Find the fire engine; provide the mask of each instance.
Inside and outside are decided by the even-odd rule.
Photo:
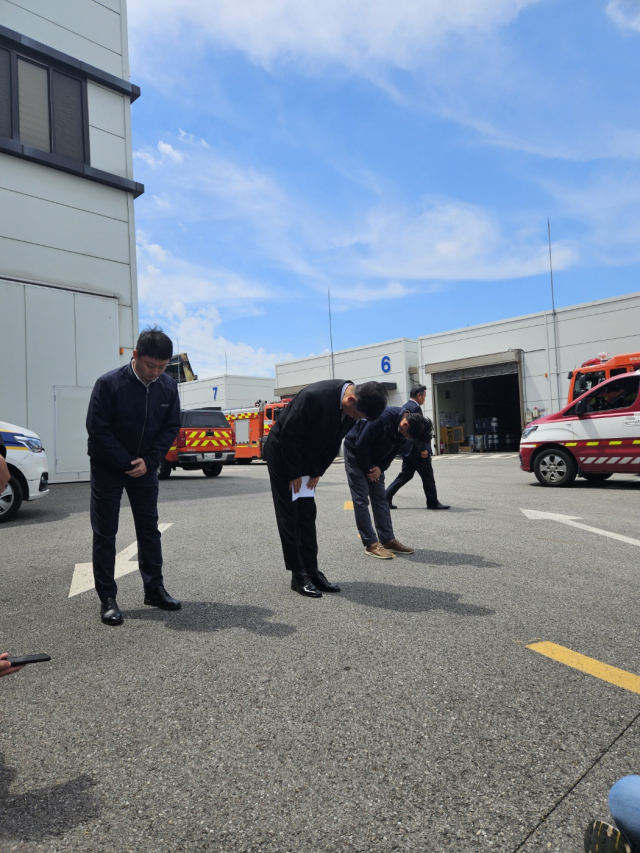
[[[221,473],[223,464],[232,461],[235,455],[233,431],[221,410],[213,408],[202,408],[195,410],[181,410],[181,427],[176,440],[158,467],[158,477],[162,480],[167,479],[175,468],[187,470],[202,470],[206,477],[216,477]]]
[[[253,459],[262,459],[266,440],[272,426],[289,403],[291,398],[268,404],[258,400],[253,408],[230,410],[226,412],[226,416],[234,431],[234,441],[236,449],[235,461],[239,464],[250,464]]]
[[[568,399],[569,403],[602,382],[617,375],[635,371],[640,367],[640,352],[618,355],[611,358],[608,353],[604,352],[591,359],[584,362],[579,369],[569,372],[568,376],[570,383]]]

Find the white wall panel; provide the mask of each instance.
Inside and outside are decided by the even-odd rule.
[[[125,139],[95,127],[90,127],[89,131],[90,137],[90,154],[92,167],[123,177],[131,178],[127,168],[127,145]]]
[[[119,295],[124,303],[129,303],[131,299],[131,269],[126,263],[119,263],[49,248],[0,237],[0,274],[12,275],[17,277],[81,287]]]
[[[25,161],[15,157],[0,153],[0,187],[29,196],[54,202],[62,202],[69,207],[128,222],[129,214],[127,201],[128,193],[83,178],[58,171],[46,166]]]
[[[129,99],[123,95],[105,88],[89,81],[87,89],[88,97],[89,125],[101,129],[110,133],[124,138],[126,134],[125,115],[125,109],[129,104]]]
[[[134,327],[132,306],[126,306],[121,304],[118,306],[119,324],[119,346],[132,350],[137,339],[137,335],[138,329]]]
[[[0,369],[0,419],[27,428],[27,390],[25,301],[24,286],[0,280],[0,335],[2,350],[4,354],[3,363]]]
[[[55,2],[48,0],[10,0],[10,4],[32,13],[48,22],[50,26],[63,29],[80,36],[89,41],[106,48],[121,55],[122,51],[119,14],[105,5],[94,0],[66,0]]]
[[[0,237],[32,243],[37,245],[124,263],[129,263],[129,225],[121,221],[78,210],[74,208],[6,190],[0,188]]]
[[[123,65],[120,50],[114,51],[49,21],[45,18],[28,11],[11,0],[0,0],[0,21],[2,25],[14,30],[119,77],[123,77]],[[116,16],[103,6],[104,13]],[[43,7],[48,4],[42,2]]]
[[[44,288],[26,287],[26,345],[28,380],[27,385],[28,417],[27,428],[36,431],[42,439],[47,451],[54,451],[54,385],[76,385],[75,323],[74,318],[74,293]]]
[[[81,386],[93,385],[100,375],[119,366],[118,315],[118,306],[116,300],[90,296],[82,294],[75,294],[75,326],[77,361],[77,384]]]
[[[53,452],[49,451],[47,456],[50,472],[56,475],[50,480],[76,478],[78,474],[89,475],[90,465],[87,449],[86,415],[93,386],[78,387],[74,386],[55,386],[54,391],[54,439]]]

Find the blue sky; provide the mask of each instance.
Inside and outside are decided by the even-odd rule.
[[[188,354],[201,377],[224,369],[226,353],[229,372],[269,375],[275,362],[325,351],[328,347],[327,288],[331,288],[334,348],[341,349],[403,336],[411,337],[550,308],[547,216],[551,221],[556,306],[568,305],[640,290],[640,0],[358,0],[128,0],[132,80],[142,86],[143,95],[132,108],[135,176],[147,189],[136,205],[141,322],[160,322]]]

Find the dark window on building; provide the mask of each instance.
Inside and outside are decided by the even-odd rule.
[[[51,152],[50,133],[49,100],[49,91],[48,70],[42,66],[24,60],[18,59],[18,91],[20,143],[47,152]]]
[[[86,159],[85,120],[86,101],[85,84],[79,79],[28,59],[4,49],[0,49],[0,136],[12,138],[23,145],[43,152],[56,154],[63,158],[83,163]],[[17,127],[13,127],[13,115],[17,117]],[[16,74],[16,79],[12,79],[12,74]]]
[[[11,55],[8,50],[0,49],[0,136],[12,137],[11,92]]]
[[[52,84],[53,145],[55,153],[61,156],[74,160],[84,161],[84,153],[83,112],[82,108],[83,94],[81,81],[55,71],[51,76]]]

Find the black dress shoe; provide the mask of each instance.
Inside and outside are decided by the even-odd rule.
[[[313,585],[322,592],[337,593],[341,591],[340,586],[329,581],[323,573],[317,570],[313,571],[308,571],[308,575]]]
[[[392,510],[397,509],[397,505],[394,505],[390,499],[389,502],[388,500],[390,510]]]
[[[291,585],[292,590],[304,596],[316,598],[322,597],[322,593],[314,584],[305,572],[292,574]]]
[[[101,602],[101,619],[104,624],[115,626],[123,623],[123,618],[120,610],[114,597],[108,597]]]
[[[433,510],[445,510],[450,509],[450,505],[445,505],[440,502],[436,503],[438,504],[432,505],[427,505],[426,509]]]
[[[164,610],[177,610],[181,608],[181,602],[168,594],[163,586],[160,586],[151,592],[145,590],[144,604],[157,607]]]

